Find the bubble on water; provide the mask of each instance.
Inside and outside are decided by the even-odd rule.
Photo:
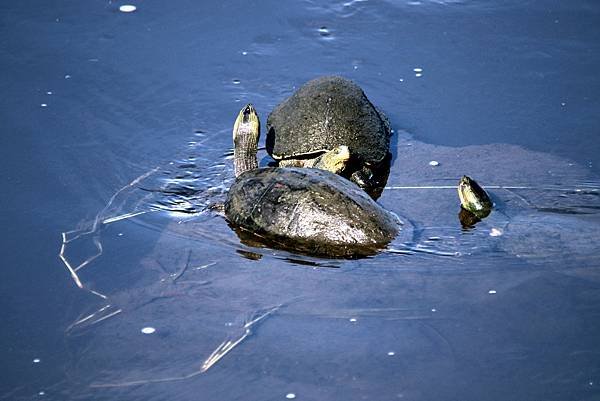
[[[354,70],[357,70],[358,68],[357,64],[356,66],[355,64],[353,67]]]
[[[330,31],[326,26],[323,26],[319,28],[318,31],[321,36],[326,37],[331,36],[331,32]]]
[[[145,327],[141,329],[141,332],[144,334],[151,334],[155,333],[156,329],[152,327]]]
[[[437,311],[434,307],[433,309],[432,307],[431,312],[436,312]]]
[[[561,102],[561,106],[564,107],[566,106],[566,103],[565,102]]]
[[[117,235],[121,237],[122,235],[123,237],[123,233],[118,233]]]
[[[47,95],[51,95],[54,93],[51,91],[47,91],[46,93]]]
[[[423,69],[418,67],[417,67],[412,70],[416,73],[422,73],[423,71]]]
[[[415,77],[418,77],[416,78],[422,77],[423,74],[421,73],[417,73],[416,72]]]
[[[403,78],[399,78],[400,83],[401,82],[404,82],[404,79]]]
[[[494,294],[498,293],[497,292],[496,290],[489,290],[488,293],[493,295]]]
[[[241,54],[245,56],[246,55],[249,53],[246,51],[242,51],[242,53]]]
[[[38,393],[39,396],[44,396],[45,394],[45,392],[43,391],[41,391],[39,392]]]
[[[501,229],[497,228],[492,228],[490,231],[489,235],[493,237],[503,236],[503,231]]]
[[[355,318],[350,318],[349,321],[353,323],[357,322],[357,319]]]
[[[386,354],[389,356],[394,356],[395,354],[395,352],[394,351],[390,351]]]
[[[130,13],[136,11],[137,7],[133,5],[123,5],[119,7],[119,10],[124,13]]]
[[[36,359],[33,359],[33,363],[40,363],[41,361],[42,360],[38,358],[34,358]]]
[[[297,396],[293,393],[288,393],[287,395],[286,393],[286,398],[289,399],[295,399],[296,397]]]
[[[66,79],[70,79],[71,77],[72,76],[68,74],[63,77]]]
[[[439,166],[440,163],[437,161],[433,160],[429,162],[429,165],[432,166]]]
[[[46,107],[49,106],[45,103],[43,103],[39,106],[44,107]]]

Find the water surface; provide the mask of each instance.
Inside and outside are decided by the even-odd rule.
[[[0,288],[4,317],[1,399],[221,399],[284,400],[289,393],[302,400],[373,399],[445,399],[600,400],[599,327],[600,276],[596,243],[600,237],[599,182],[600,7],[593,2],[363,1],[336,2],[308,1],[290,3],[229,1],[213,4],[180,0],[168,4],[136,3],[135,13],[119,13],[121,3],[64,1],[50,4],[28,1],[0,5],[2,157],[6,184],[2,210],[5,275]],[[303,82],[323,74],[340,74],[357,82],[390,119],[394,128],[392,173],[380,203],[404,218],[406,230],[381,254],[361,260],[327,260],[243,245],[219,215],[201,210],[221,199],[232,181],[231,124],[242,105],[252,101],[264,122],[269,111]],[[463,230],[458,221],[458,199],[453,186],[467,173],[489,188],[497,208],[472,230]],[[81,289],[60,257],[64,234],[63,255],[72,268],[88,261],[77,273]]]

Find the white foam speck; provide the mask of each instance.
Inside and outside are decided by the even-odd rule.
[[[356,65],[352,67],[354,68],[352,69],[357,70],[358,68],[358,66]]]
[[[402,78],[399,79],[400,82],[404,82],[404,79]]]
[[[46,107],[49,106],[45,103],[43,103],[39,106],[44,107]]]
[[[431,312],[436,312],[437,311],[434,307],[433,309],[432,307]]]
[[[563,107],[567,105],[566,104],[565,102],[561,102],[561,106]]]
[[[418,77],[416,78],[422,77],[423,74],[421,73],[417,73],[416,72],[415,77]]]
[[[349,321],[355,323],[353,322],[357,322],[357,319],[355,318],[350,318]]]
[[[437,161],[433,160],[429,162],[429,165],[432,166],[438,166],[440,163]]]
[[[488,293],[491,294],[495,294],[498,292],[495,290],[489,290]]]
[[[415,68],[412,70],[416,73],[420,73],[423,72],[423,69],[418,67],[416,68]]]
[[[155,333],[156,329],[152,327],[145,327],[141,329],[141,332],[144,334],[151,334]]]
[[[36,359],[33,359],[33,363],[40,363],[41,361],[42,360],[38,358],[34,358]]]
[[[394,356],[395,354],[395,352],[394,351],[390,351],[386,354],[389,356]]]
[[[293,393],[288,393],[286,396],[287,399],[295,399],[296,397],[297,396]]]
[[[489,235],[493,237],[503,236],[503,231],[501,229],[497,228],[492,228],[490,231]]]
[[[121,12],[128,13],[136,11],[137,7],[133,5],[123,5],[119,7],[119,9]]]
[[[45,392],[44,391],[40,391],[38,394],[38,395],[43,396],[45,395]]]
[[[47,93],[46,91],[47,95],[51,95],[54,93],[51,91],[47,91]]]
[[[67,74],[67,75],[64,76],[65,79],[70,79],[71,77],[71,76]]]
[[[241,54],[245,56],[245,55],[249,54],[245,51],[241,51],[243,52]]]
[[[118,233],[118,236],[123,236],[123,233]]]

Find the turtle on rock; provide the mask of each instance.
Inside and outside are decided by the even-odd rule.
[[[242,238],[249,238],[271,247],[318,256],[335,257],[359,257],[373,254],[388,244],[399,232],[401,223],[397,216],[383,208],[354,183],[332,172],[318,168],[272,167],[259,168],[256,154],[260,130],[259,118],[253,106],[249,104],[240,111],[233,128],[235,181],[229,190],[224,209],[226,217]],[[346,151],[338,149],[324,152],[318,156],[327,155],[328,164],[343,165],[348,156]]]

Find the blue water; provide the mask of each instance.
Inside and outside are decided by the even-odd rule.
[[[600,257],[596,244],[600,238],[600,112],[600,5],[591,1],[399,1],[199,2],[178,0],[166,3],[136,2],[137,11],[122,14],[119,2],[6,2],[0,5],[0,111],[4,191],[1,197],[4,275],[0,283],[2,313],[0,399],[101,400],[284,400],[288,394],[299,400],[600,400]],[[405,220],[405,230],[387,250],[371,258],[351,261],[319,259],[242,244],[218,214],[198,212],[209,203],[220,201],[233,179],[231,160],[231,125],[241,106],[252,101],[264,122],[270,110],[307,80],[329,73],[352,78],[389,117],[396,133],[392,142],[395,157],[389,181],[380,202]],[[488,188],[497,206],[491,216],[469,231],[463,230],[457,220],[458,202],[454,189],[424,188],[454,186],[461,174],[470,174]],[[82,289],[66,268],[88,262],[76,272]]]

